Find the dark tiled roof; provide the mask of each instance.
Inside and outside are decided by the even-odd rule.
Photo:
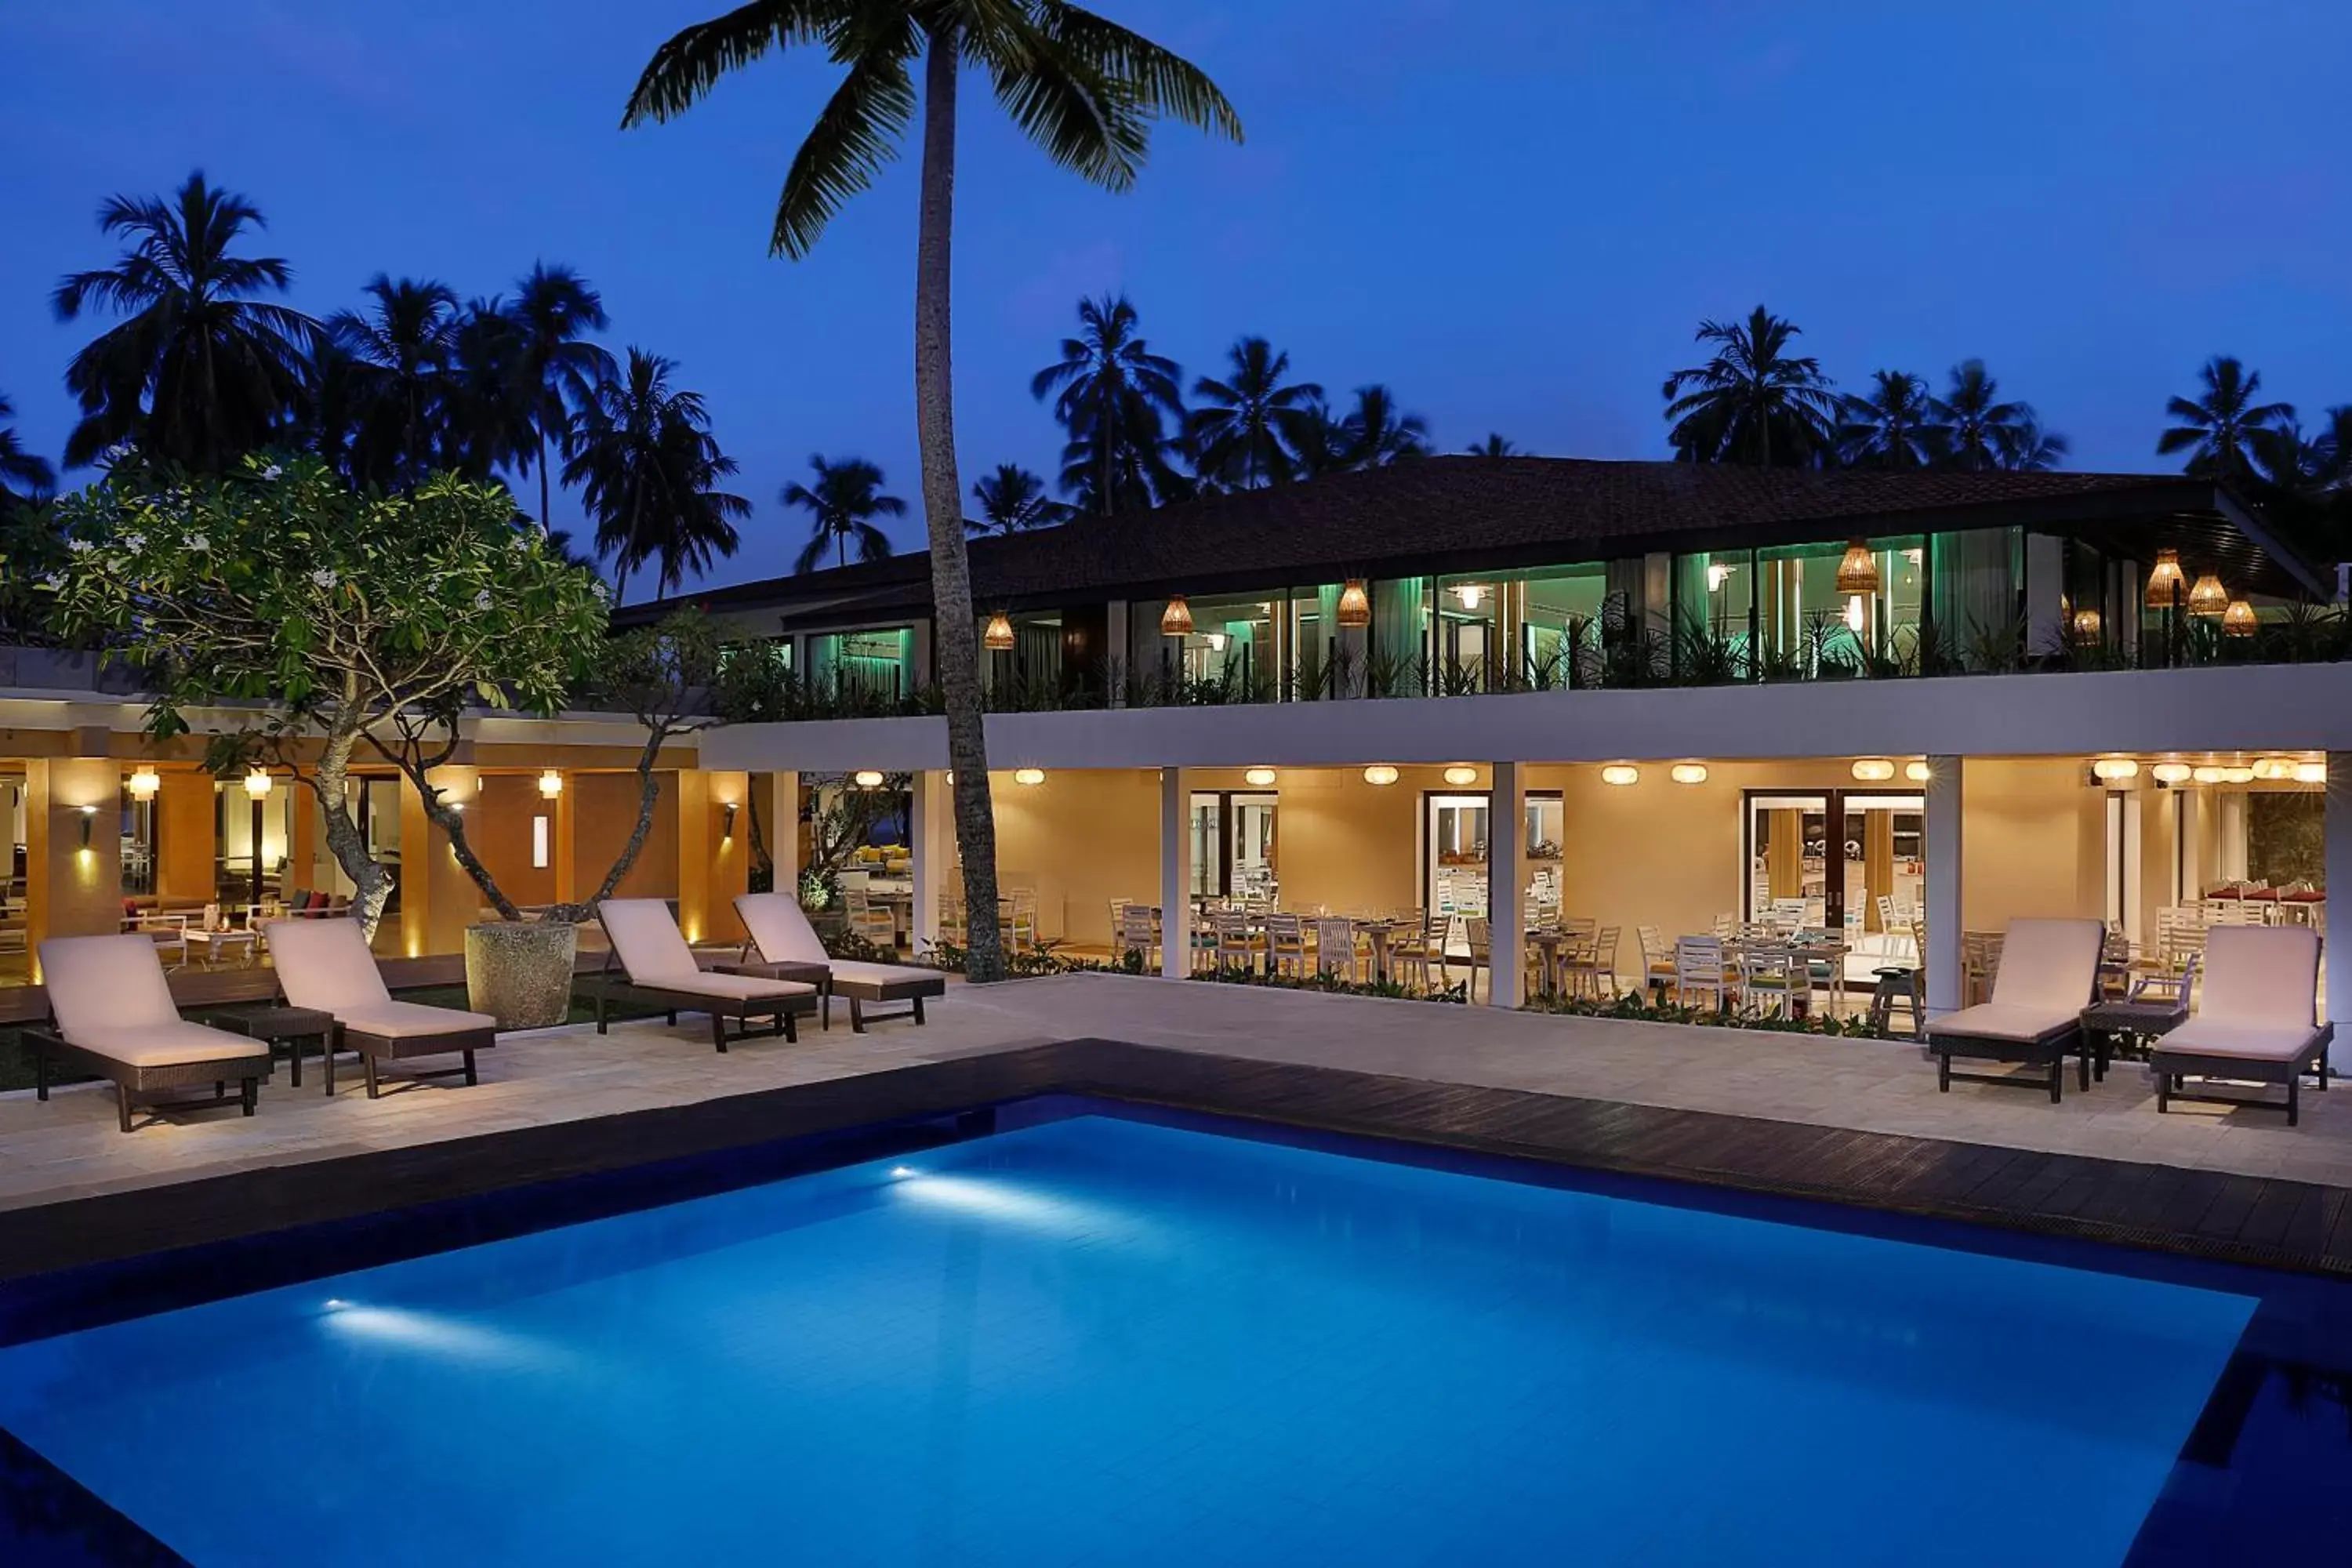
[[[1569,563],[1727,543],[1765,545],[1835,537],[1846,532],[1900,533],[2013,522],[2119,521],[2216,512],[2217,492],[2211,483],[2165,476],[2069,473],[1809,471],[1674,463],[1458,456],[1435,458],[1298,484],[1218,496],[1136,515],[1087,520],[1034,533],[974,542],[970,551],[977,601],[992,605],[1179,590],[1201,592],[1370,576]],[[715,609],[837,595],[898,603],[926,592],[926,557],[918,553],[865,565],[717,589],[690,597]]]

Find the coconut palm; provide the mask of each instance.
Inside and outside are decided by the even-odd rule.
[[[1465,454],[1493,458],[1499,458],[1520,455],[1515,443],[1499,434],[1491,432],[1483,441],[1471,444],[1464,448]]]
[[[0,425],[0,511],[17,501],[41,499],[55,484],[55,472],[48,461],[24,447],[15,428]],[[13,418],[16,415],[13,404],[5,395],[0,395],[0,423]]]
[[[2027,430],[2038,430],[2033,409],[2026,403],[2000,400],[1997,383],[1980,360],[1970,359],[1950,368],[1947,395],[1929,400],[1929,421],[1941,429],[1935,456],[1937,466],[1975,470],[2003,468],[2005,455]]]
[[[1849,395],[1840,399],[1840,420],[1836,431],[1839,457],[1853,466],[1903,469],[1924,468],[1937,450],[1945,434],[1932,414],[1934,403],[1924,379],[1909,373],[1881,370],[1874,374],[1872,391],[1866,395]]]
[[[2044,429],[2031,418],[2015,427],[2000,450],[1998,467],[2009,472],[2048,472],[2061,467],[2071,447],[2064,435]]]
[[[631,347],[625,373],[601,382],[573,417],[566,435],[563,483],[582,486],[583,506],[596,522],[595,549],[614,560],[617,600],[625,596],[628,574],[649,561],[656,563],[656,594],[676,587],[688,570],[704,571],[714,558],[731,555],[740,541],[732,522],[750,516],[749,500],[717,487],[738,468],[709,436],[708,416],[700,395],[670,388],[674,363]]]
[[[1044,479],[1018,464],[1000,464],[992,473],[973,484],[971,493],[980,509],[980,517],[966,519],[966,528],[974,534],[1006,534],[1057,525],[1073,515],[1073,508],[1047,497]]]
[[[1060,359],[1033,376],[1031,393],[1041,401],[1052,395],[1054,415],[1067,433],[1062,484],[1085,510],[1103,514],[1148,509],[1166,499],[1169,439],[1163,417],[1183,426],[1181,369],[1174,361],[1152,353],[1139,331],[1139,315],[1125,296],[1079,301],[1079,335],[1062,340]]]
[[[2290,404],[2256,402],[2262,385],[2259,373],[2246,370],[2235,356],[2215,356],[2200,372],[2202,392],[2195,400],[2176,395],[2168,401],[2167,413],[2179,423],[2162,432],[2156,448],[2160,456],[2188,451],[2187,473],[2226,480],[2242,479],[2250,473],[2253,434],[2292,422],[2295,414]]]
[[[1289,354],[1274,350],[1265,337],[1240,338],[1229,351],[1229,379],[1202,376],[1194,383],[1193,396],[1202,403],[1192,411],[1186,426],[1196,474],[1233,488],[1247,489],[1294,479],[1307,411],[1322,399],[1322,387],[1313,383],[1285,384],[1283,377],[1289,365]]]
[[[551,508],[550,447],[560,444],[574,410],[585,405],[599,384],[612,375],[615,367],[609,353],[585,339],[586,332],[604,330],[610,323],[597,289],[571,268],[540,262],[516,284],[516,297],[503,313],[513,331],[512,382],[531,432],[533,452],[517,455],[525,472],[535,467],[541,489],[539,522],[548,529]]]
[[[1805,466],[1818,462],[1832,447],[1831,419],[1839,404],[1816,359],[1788,352],[1800,329],[1759,305],[1744,322],[1702,321],[1695,340],[1715,345],[1715,355],[1705,364],[1674,373],[1664,382],[1664,415],[1674,424],[1669,439],[1682,460],[1743,463],[1759,466]]]
[[[470,300],[458,312],[449,336],[449,354],[436,390],[432,443],[437,465],[478,479],[488,479],[495,468],[504,467],[528,472],[538,453],[531,390],[522,361],[522,333],[509,316],[504,300],[495,296]]]
[[[240,453],[265,446],[295,408],[302,387],[305,353],[318,327],[307,315],[256,297],[287,290],[292,275],[286,260],[232,254],[246,231],[266,226],[260,211],[242,196],[208,185],[199,171],[171,198],[112,196],[99,210],[100,230],[127,243],[114,266],[68,276],[52,295],[56,317],[69,322],[94,306],[125,318],[74,354],[65,378],[84,416],[67,439],[66,465],[83,466],[117,443],[134,443],[151,455],[202,469],[217,470]]]
[[[1062,0],[747,0],[719,18],[676,34],[650,60],[625,111],[624,125],[680,115],[726,74],[778,49],[820,50],[845,69],[840,84],[795,155],[777,205],[771,248],[795,258],[810,252],[835,211],[871,183],[915,118],[913,63],[921,59],[923,79],[916,303],[916,403],[938,650],[967,906],[967,975],[975,981],[1002,978],[1004,967],[997,922],[993,821],[988,789],[978,655],[955,455],[950,364],[951,224],[960,66],[984,68],[1001,106],[1054,162],[1111,191],[1130,187],[1147,153],[1152,121],[1163,115],[1239,140],[1240,121],[1222,94],[1196,67],[1134,33]]]
[[[821,454],[811,456],[810,464],[816,479],[813,487],[792,481],[782,488],[780,501],[812,514],[812,536],[795,563],[794,573],[804,574],[816,569],[828,544],[835,550],[837,566],[846,566],[850,546],[854,543],[861,563],[887,559],[893,552],[888,537],[871,521],[877,516],[903,516],[908,509],[903,499],[882,493],[883,469],[868,460],[852,458],[831,462]]]
[[[1376,384],[1355,389],[1355,405],[1339,423],[1349,467],[1359,468],[1381,467],[1426,455],[1428,445],[1428,425],[1421,416],[1401,412],[1391,388]]]
[[[1302,413],[1295,452],[1299,478],[1309,479],[1343,471],[1358,466],[1353,460],[1350,438],[1340,417],[1335,416],[1327,403],[1318,400]]]
[[[360,483],[405,489],[419,483],[446,453],[445,398],[455,391],[449,382],[457,361],[458,331],[464,318],[455,291],[440,281],[393,278],[379,272],[362,289],[373,304],[364,312],[347,310],[336,312],[325,325],[331,339],[348,359],[359,396],[350,460],[352,475]]]

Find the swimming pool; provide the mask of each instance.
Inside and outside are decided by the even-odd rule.
[[[0,1348],[0,1426],[192,1563],[2120,1563],[2132,1550],[2257,1308],[2251,1294],[1086,1114],[889,1158]]]

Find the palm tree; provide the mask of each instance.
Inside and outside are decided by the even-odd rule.
[[[1464,448],[1465,454],[1493,458],[1499,458],[1520,455],[1516,444],[1498,433],[1490,433],[1483,441],[1471,444]]]
[[[52,296],[56,317],[69,322],[95,305],[127,319],[84,346],[70,361],[65,380],[84,415],[67,440],[66,465],[85,466],[115,443],[132,442],[153,456],[205,470],[218,469],[236,455],[266,445],[297,405],[303,381],[303,357],[318,324],[298,311],[254,297],[288,289],[292,272],[283,258],[237,257],[231,250],[245,231],[267,226],[260,211],[242,196],[209,186],[199,171],[171,199],[112,196],[99,210],[100,231],[128,242],[114,266],[67,276]]]
[[[679,584],[688,570],[702,571],[714,558],[731,555],[740,541],[732,522],[751,516],[748,500],[717,489],[719,482],[738,470],[734,460],[722,455],[709,432],[709,420],[700,394],[670,389],[671,361],[630,348],[625,373],[600,383],[566,431],[564,484],[581,486],[586,512],[597,521],[596,550],[615,561],[617,601],[625,595],[628,574],[649,561],[657,563],[656,595]]]
[[[0,510],[5,510],[13,502],[41,499],[55,484],[55,471],[47,460],[24,447],[15,428],[0,426]],[[0,395],[0,422],[13,418],[16,413],[12,403],[5,395]]]
[[[1318,399],[1302,414],[1295,450],[1299,477],[1306,479],[1344,471],[1358,466],[1352,460],[1350,440],[1341,419],[1334,416],[1327,404]]]
[[[1836,431],[1840,458],[1854,466],[1902,469],[1924,468],[1939,447],[1945,432],[1933,416],[1934,401],[1924,379],[1913,374],[1882,370],[1874,374],[1873,389],[1868,395],[1848,395],[1840,400],[1841,421]]]
[[[918,232],[915,374],[918,430],[939,658],[967,905],[967,977],[981,982],[1003,977],[1003,963],[997,921],[993,821],[988,788],[978,657],[953,432],[950,281],[957,99],[962,63],[985,68],[1000,103],[1052,161],[1111,191],[1130,188],[1148,149],[1152,120],[1163,115],[1239,140],[1240,122],[1220,91],[1195,67],[1130,31],[1061,0],[747,0],[719,18],[676,34],[650,60],[625,111],[624,125],[680,115],[726,74],[780,48],[820,49],[845,69],[840,85],[795,155],[777,205],[772,250],[796,258],[808,254],[840,205],[870,185],[914,118],[917,100],[910,65],[923,59],[923,119]]]
[[[2282,403],[2260,404],[2255,401],[2261,387],[2260,373],[2247,371],[2235,356],[2216,356],[2201,368],[2202,395],[2194,400],[2175,395],[2168,401],[2167,413],[2179,423],[2161,433],[2157,448],[2159,455],[2190,451],[2185,472],[2224,480],[2241,479],[2249,474],[2253,434],[2291,422],[2295,416],[2292,405]]]
[[[1717,346],[1706,364],[1673,373],[1664,382],[1665,416],[1675,423],[1669,439],[1682,460],[1747,463],[1760,466],[1804,466],[1816,462],[1831,447],[1831,419],[1838,402],[1816,359],[1787,353],[1801,330],[1759,305],[1745,322],[1702,321],[1695,340]]]
[[[478,479],[487,479],[495,468],[507,466],[527,472],[538,451],[531,388],[522,377],[522,336],[501,299],[493,297],[469,300],[458,312],[449,334],[448,353],[436,392],[432,444],[440,465]]]
[[[1322,388],[1314,383],[1284,384],[1289,354],[1275,351],[1265,337],[1248,335],[1229,349],[1230,380],[1202,377],[1194,383],[1193,396],[1206,401],[1192,412],[1187,427],[1196,473],[1236,489],[1287,482],[1296,475],[1307,410],[1322,399]]]
[[[1425,456],[1428,447],[1427,423],[1421,416],[1401,413],[1390,388],[1377,384],[1356,389],[1355,405],[1340,423],[1349,467],[1358,468],[1382,467],[1398,461]]]
[[[1982,361],[1973,358],[1951,368],[1948,395],[1928,401],[1929,423],[1940,427],[1936,456],[1937,466],[1979,470],[2005,467],[2007,454],[2027,431],[2039,432],[2033,409],[2026,403],[2000,401],[1997,381],[1989,374]]]
[[[504,312],[514,331],[513,381],[534,437],[535,456],[522,460],[526,470],[535,465],[541,486],[540,524],[544,531],[551,525],[551,443],[560,444],[573,411],[586,405],[600,384],[614,374],[614,363],[608,352],[585,339],[586,332],[604,330],[610,323],[598,291],[571,268],[540,262],[516,284],[516,298]]]
[[[971,492],[981,510],[979,518],[966,518],[966,528],[974,534],[1006,534],[1056,525],[1068,520],[1074,509],[1047,496],[1044,479],[1018,464],[1000,464],[992,474],[974,484]]]
[[[1054,394],[1054,415],[1068,434],[1062,483],[1086,510],[1103,515],[1150,508],[1165,499],[1169,440],[1162,416],[1183,425],[1180,367],[1174,361],[1151,353],[1138,331],[1139,317],[1126,297],[1106,297],[1079,301],[1080,335],[1062,340],[1060,359],[1034,375],[1031,391],[1040,401]]]
[[[351,458],[353,477],[361,482],[405,489],[421,481],[446,452],[443,401],[457,358],[458,330],[463,318],[455,291],[439,281],[392,278],[380,272],[363,287],[374,304],[365,314],[345,309],[329,319],[325,330],[351,363],[360,399]]]
[[[780,501],[808,511],[813,519],[812,536],[795,563],[794,572],[803,574],[817,568],[828,543],[835,550],[837,566],[846,566],[849,545],[855,542],[860,562],[880,561],[893,553],[890,541],[872,521],[877,516],[904,516],[908,507],[901,498],[879,492],[885,478],[879,466],[859,458],[830,461],[821,455],[813,455],[809,462],[817,480],[813,488],[791,481],[781,489]]]
[[[2030,418],[2015,427],[2000,450],[1998,467],[2011,472],[2038,472],[2053,470],[2062,465],[2071,447],[2064,435],[2046,430]]]

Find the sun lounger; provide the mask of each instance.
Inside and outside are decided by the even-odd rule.
[[[362,1056],[368,1097],[379,1097],[379,1063],[461,1053],[462,1067],[405,1073],[412,1080],[461,1076],[467,1086],[478,1083],[476,1052],[495,1047],[495,1018],[488,1015],[398,1001],[391,996],[358,923],[352,919],[305,919],[268,921],[262,928],[281,992],[289,1005],[329,1014],[337,1025],[330,1048],[356,1050]]]
[[[795,1018],[818,1011],[819,989],[808,982],[702,970],[665,900],[647,899],[607,900],[598,906],[598,916],[611,944],[607,971],[587,978],[579,987],[594,1000],[599,1034],[606,1032],[611,1005],[635,1005],[664,1013],[673,1025],[680,1012],[703,1012],[710,1016],[713,1045],[723,1054],[734,1041],[751,1037],[751,1020],[771,1019],[768,1034],[796,1041]]]
[[[848,1001],[853,1031],[864,1032],[867,1022],[910,1016],[918,1026],[925,1024],[924,1000],[945,994],[945,976],[934,971],[906,966],[829,958],[794,895],[772,892],[738,895],[733,902],[748,933],[741,963],[732,966],[738,973],[760,973],[818,984],[823,994],[823,1025],[829,1029],[830,1002],[836,994]],[[864,1012],[866,1004],[886,1005],[899,1002],[910,1004],[907,1011],[870,1016]]]
[[[2202,994],[2195,1016],[2154,1043],[2150,1055],[2160,1113],[2176,1099],[2286,1111],[2290,1127],[2299,1121],[2299,1079],[2312,1071],[2325,1091],[2332,1026],[2315,1021],[2321,943],[2317,931],[2303,926],[2213,927],[2206,935]],[[2284,1105],[2264,1099],[2182,1092],[2180,1081],[2189,1077],[2285,1087]]]
[[[2009,922],[1998,973],[1990,1000],[1929,1021],[1927,1031],[1928,1047],[1937,1059],[1939,1091],[1948,1091],[1952,1080],[2031,1085],[2042,1081],[2038,1076],[1953,1071],[1952,1058],[1961,1057],[2046,1068],[2048,1094],[2054,1104],[2062,1100],[2064,1057],[2083,1047],[2082,1012],[2094,999],[2104,943],[2104,925],[2096,920],[2029,919]]]
[[[269,1044],[184,1020],[178,1014],[151,935],[135,933],[47,939],[38,946],[51,1022],[49,1027],[26,1029],[23,1038],[35,1054],[37,1099],[47,1100],[52,1063],[94,1073],[115,1084],[121,1131],[132,1131],[134,1100],[167,1089],[210,1084],[212,1098],[162,1102],[166,1109],[195,1109],[237,1103],[247,1117],[255,1113],[258,1085],[271,1075]],[[227,1091],[231,1081],[240,1086],[236,1096]]]

